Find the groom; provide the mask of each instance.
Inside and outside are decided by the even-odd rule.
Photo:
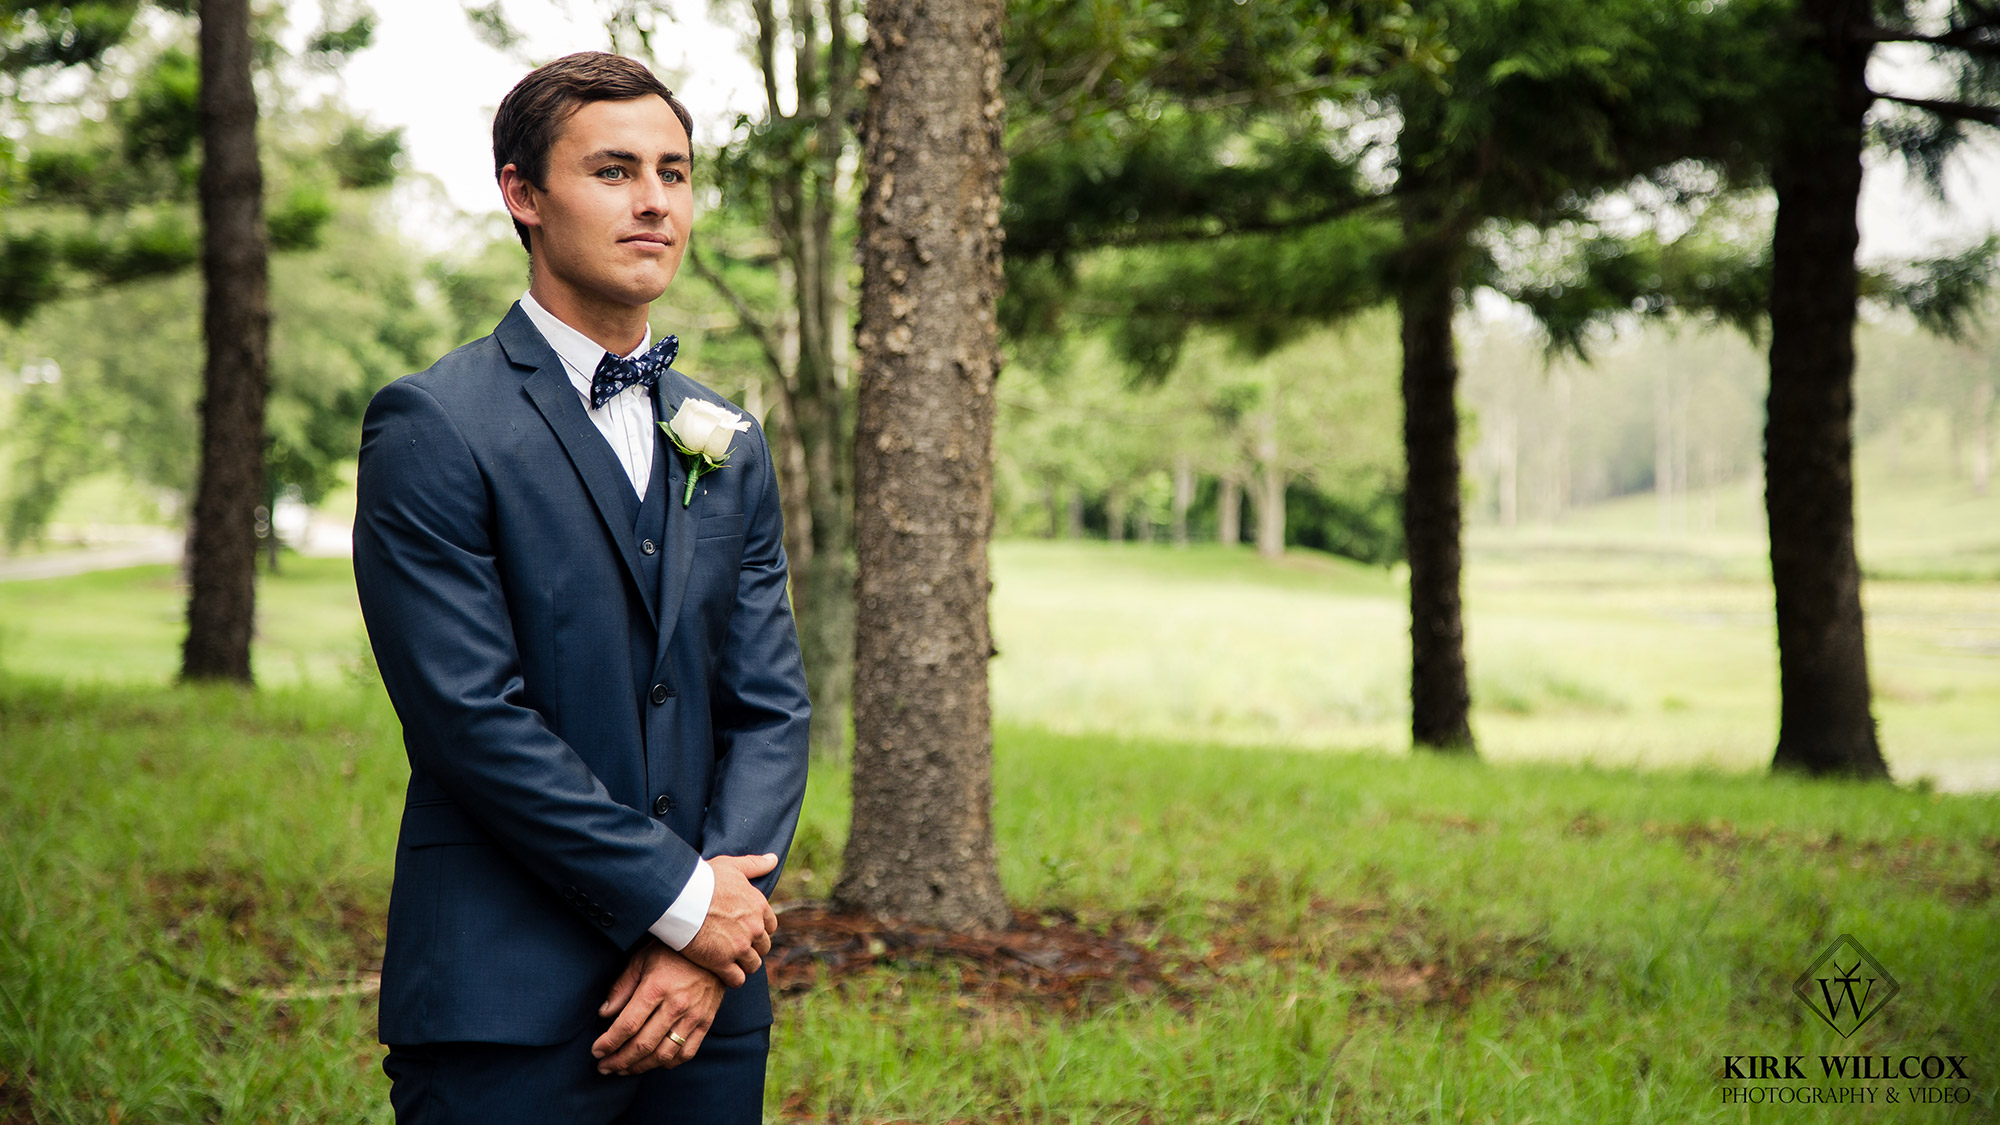
[[[383,969],[380,1029],[398,1122],[753,1122],[759,1119],[772,1009],[761,964],[777,924],[767,900],[796,825],[805,782],[809,706],[787,594],[779,499],[764,434],[715,394],[671,368],[677,339],[651,340],[647,310],[673,280],[690,236],[693,206],[689,114],[644,66],[619,56],[573,54],[528,74],[499,106],[493,129],[496,178],[531,260],[530,288],[493,332],[378,393],[364,422],[354,549],[357,587],[384,683],[402,722],[411,774],[399,838]]]

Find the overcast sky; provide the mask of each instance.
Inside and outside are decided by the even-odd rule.
[[[522,61],[485,45],[472,31],[458,0],[391,0],[375,3],[378,22],[374,44],[349,62],[341,79],[347,103],[379,126],[402,126],[412,169],[437,179],[452,206],[472,214],[499,213],[499,202],[491,171],[490,126],[494,106],[526,69]],[[2000,145],[1989,142],[1960,160],[1951,177],[1950,208],[1940,208],[1891,161],[1872,165],[1863,191],[1861,256],[1865,259],[1911,255],[1966,241],[2000,227]],[[738,112],[755,112],[763,99],[757,76],[742,47],[742,34],[711,19],[706,0],[682,2],[679,22],[653,36],[662,77],[691,109],[698,133],[710,137],[728,128]],[[576,50],[605,48],[602,25],[567,15],[561,0],[506,0],[505,13],[528,36],[520,51],[526,58],[547,59]],[[1887,60],[1870,71],[1877,86],[1920,93],[1905,86],[1919,80]],[[577,10],[590,10],[590,0],[574,0]]]

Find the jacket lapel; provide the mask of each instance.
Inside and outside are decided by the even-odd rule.
[[[694,559],[696,524],[693,509],[682,505],[681,500],[687,485],[687,471],[683,456],[661,429],[656,436],[658,455],[667,458],[667,467],[666,556],[661,569],[657,620],[659,624],[656,666],[663,661],[675,629]],[[670,417],[686,394],[668,388],[668,377],[663,377],[653,396],[656,417],[662,420]],[[671,393],[676,396],[671,405],[666,401]]]
[[[556,435],[585,486],[649,614],[659,620],[655,593],[642,578],[641,562],[632,532],[637,503],[631,482],[607,442],[589,418],[560,361],[517,303],[494,333],[513,364],[536,368],[522,388]]]

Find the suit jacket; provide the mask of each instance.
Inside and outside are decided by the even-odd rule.
[[[687,473],[680,454],[662,440],[649,493],[665,501],[663,542],[654,543],[634,525],[641,508],[625,470],[592,422],[554,352],[517,304],[495,331],[377,393],[366,412],[353,549],[358,593],[384,684],[402,722],[411,775],[400,830],[383,968],[380,1034],[390,1044],[461,1041],[551,1045],[582,1033],[631,950],[683,889],[699,856],[787,852],[804,792],[809,706],[787,594],[781,516],[769,448],[759,427],[737,437],[726,466],[701,476],[691,506],[680,504]],[[763,974],[724,997],[715,1032],[747,1031],[771,1020]],[[726,401],[672,370],[653,394],[668,416],[685,397]],[[768,896],[779,874],[757,881]]]

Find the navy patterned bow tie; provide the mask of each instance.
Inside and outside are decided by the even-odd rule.
[[[656,385],[661,374],[671,367],[678,354],[678,337],[670,334],[664,337],[645,353],[633,359],[618,358],[607,351],[600,361],[592,379],[590,399],[593,408],[600,408],[614,396],[634,385],[642,385],[650,389]]]

